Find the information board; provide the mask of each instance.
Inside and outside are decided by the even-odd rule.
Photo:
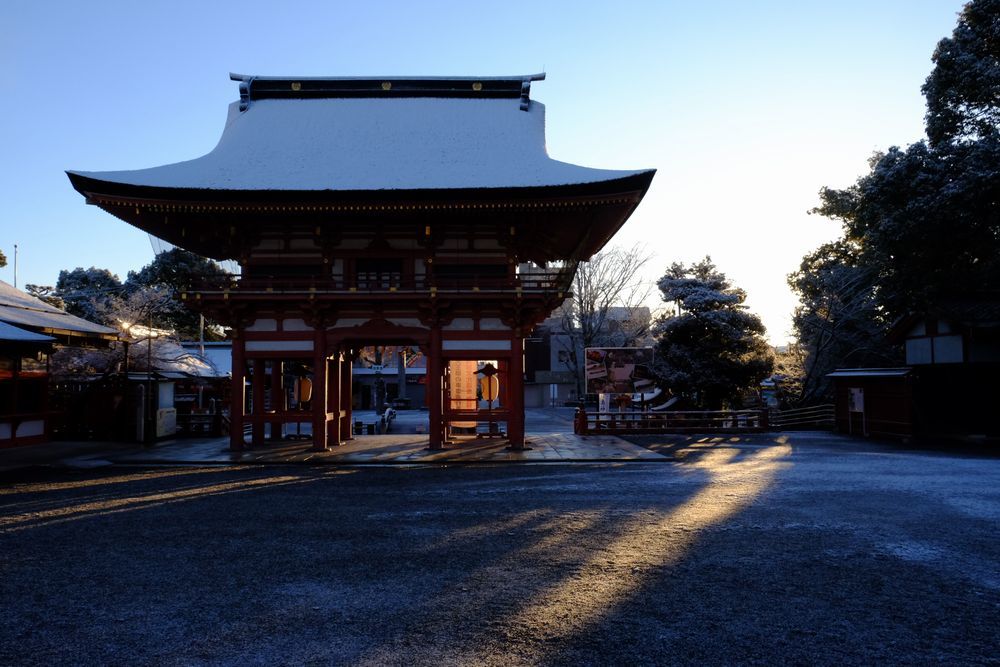
[[[596,348],[585,348],[587,393],[600,394],[633,394],[651,391],[653,386],[652,364],[653,360],[653,348],[609,348]]]

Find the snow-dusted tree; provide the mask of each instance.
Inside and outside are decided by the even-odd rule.
[[[168,288],[142,288],[126,295],[112,295],[96,304],[93,319],[118,329],[121,333],[122,342],[114,344],[111,348],[98,350],[67,348],[61,350],[52,357],[52,373],[57,377],[77,374],[112,373],[126,368],[136,370],[163,368],[177,360],[179,349],[175,332],[165,327],[161,314],[172,306],[173,298]],[[128,350],[128,364],[124,357]]]
[[[962,143],[979,139],[1000,137],[1000,17],[1000,0],[974,0],[965,5],[952,36],[941,40],[932,56],[935,66],[922,88],[927,101],[926,125],[928,137],[932,145],[937,146],[946,143]]]
[[[874,285],[875,271],[870,267],[860,263],[860,252],[850,241],[842,240],[822,245],[804,258],[798,271],[789,276],[789,284],[798,294],[801,302],[794,312],[793,323],[799,344],[797,348],[802,357],[798,375],[791,384],[799,391],[786,393],[784,397],[791,405],[806,405],[828,400],[831,384],[826,375],[838,367],[887,366],[899,363],[898,352],[886,342],[885,334],[889,324],[879,306]]]
[[[107,312],[113,302],[123,294],[123,286],[118,276],[106,269],[77,267],[77,269],[60,271],[57,281],[54,295],[64,300],[67,312],[90,321],[115,327],[114,323],[103,319],[103,313]]]
[[[708,256],[690,266],[680,263],[673,263],[657,284],[665,301],[672,306],[671,312],[658,319],[654,331],[657,341],[656,371],[662,385],[697,406],[708,409],[738,406],[741,394],[756,387],[773,369],[773,354],[764,337],[765,329],[759,317],[749,312],[743,304],[746,296],[744,291],[732,286],[724,274],[717,269]]]
[[[181,293],[198,283],[217,281],[217,285],[225,285],[231,277],[218,263],[180,248],[174,248],[168,251],[157,254],[154,260],[136,272],[130,271],[124,285],[127,292],[153,288],[165,290],[171,298],[160,303],[157,318],[161,327],[175,331],[179,337],[186,339],[197,339],[199,335],[200,320],[199,313],[189,308],[187,302],[181,299]],[[208,321],[205,333],[207,340],[222,340],[222,328]]]
[[[558,311],[563,344],[567,347],[568,366],[576,373],[578,384],[578,395],[582,395],[584,390],[582,350],[587,347],[603,346],[612,347],[625,347],[637,345],[650,334],[651,320],[648,307],[643,305],[651,291],[651,285],[641,280],[641,272],[651,259],[651,254],[637,244],[628,248],[610,247],[596,254],[587,262],[581,262],[574,277],[571,297],[566,300]]]
[[[57,308],[65,311],[66,305],[63,299],[59,296],[54,287],[32,284],[26,284],[25,289],[26,293]]]
[[[824,188],[820,193],[821,203],[813,212],[841,222],[843,237],[808,254],[790,281],[802,302],[795,314],[795,327],[810,358],[807,369],[814,379],[803,383],[805,401],[822,393],[822,375],[838,366],[881,365],[894,362],[884,342],[887,325],[901,316],[933,310],[960,297],[977,294],[985,300],[996,301],[1000,280],[1000,16],[1000,0],[974,0],[965,5],[952,36],[940,41],[933,57],[935,66],[922,89],[927,101],[926,128],[928,139],[872,156],[869,172],[845,189]]]

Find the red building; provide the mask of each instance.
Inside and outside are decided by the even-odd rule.
[[[291,412],[285,402],[288,367],[309,368],[311,383],[309,406],[315,448],[322,449],[351,437],[350,362],[364,344],[416,345],[427,356],[426,397],[431,448],[443,446],[448,421],[487,421],[487,415],[450,401],[450,364],[462,360],[494,360],[500,369],[501,407],[491,419],[506,422],[511,447],[524,447],[523,354],[525,336],[565,299],[577,265],[602,248],[638,206],[655,172],[589,169],[553,160],[545,153],[544,106],[530,99],[530,85],[545,75],[490,78],[288,78],[233,76],[241,88],[218,145],[208,155],[185,162],[135,171],[68,174],[74,187],[91,203],[137,227],[177,245],[212,258],[238,260],[242,275],[230,283],[192,286],[187,298],[233,328],[232,449],[244,448],[241,424],[252,424],[254,444],[264,441],[265,426],[302,421],[302,412]],[[243,391],[245,375],[251,377],[251,411]]]

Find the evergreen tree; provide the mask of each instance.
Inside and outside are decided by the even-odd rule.
[[[758,316],[749,312],[743,304],[746,296],[744,291],[733,286],[707,257],[689,266],[679,263],[672,264],[658,283],[664,301],[673,305],[673,312],[660,318],[655,328],[657,359],[657,374],[662,385],[700,407],[707,409],[738,406],[742,394],[759,386],[760,381],[769,375],[773,367],[773,354],[763,337],[765,329]]]
[[[32,284],[25,285],[25,292],[30,295],[53,306],[62,310],[66,310],[66,305],[63,299],[57,293],[54,287]]]
[[[824,246],[805,258],[799,272],[790,276],[790,283],[799,293],[802,304],[794,315],[800,342],[813,358],[806,365],[817,369],[872,364],[887,359],[883,334],[894,320],[913,312],[926,311],[970,294],[992,294],[1000,290],[1000,33],[1000,0],[975,0],[964,7],[952,37],[941,40],[933,57],[935,66],[922,89],[927,101],[926,130],[928,138],[903,149],[894,147],[871,158],[871,171],[847,189],[822,189],[820,206],[812,211],[842,222],[844,235],[837,243]]]
[[[198,339],[200,331],[200,316],[181,298],[181,294],[202,281],[228,281],[229,275],[220,265],[211,260],[179,248],[174,248],[156,255],[155,259],[137,272],[129,272],[125,285],[126,291],[130,294],[152,289],[165,291],[169,298],[161,301],[161,307],[155,315],[158,327],[173,330],[180,339]],[[221,339],[221,331],[210,321],[206,321],[205,335],[208,340]]]
[[[124,288],[118,276],[105,269],[79,267],[70,271],[64,270],[60,271],[55,288],[55,296],[63,300],[67,312],[90,321],[114,327],[119,326],[111,317],[114,302],[123,295]]]
[[[922,88],[927,101],[926,128],[929,140],[933,146],[997,137],[1000,126],[1000,0],[975,0],[964,7],[952,36],[939,42],[932,58],[935,66]]]

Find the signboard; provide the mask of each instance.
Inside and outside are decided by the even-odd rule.
[[[161,438],[169,435],[173,435],[177,432],[176,421],[176,416],[177,412],[175,408],[162,408],[157,410],[156,417],[156,437]]]
[[[849,412],[855,412],[864,413],[864,388],[848,388],[848,408]]]
[[[585,352],[586,362],[586,379],[587,393],[606,394],[633,394],[651,391],[653,387],[653,376],[651,370],[653,359],[653,348],[587,348]]]
[[[449,370],[450,408],[454,410],[475,410],[477,406],[477,361],[453,360],[449,362]],[[459,422],[450,422],[452,427],[463,428],[473,428],[477,425],[475,421],[468,422],[463,421]]]

